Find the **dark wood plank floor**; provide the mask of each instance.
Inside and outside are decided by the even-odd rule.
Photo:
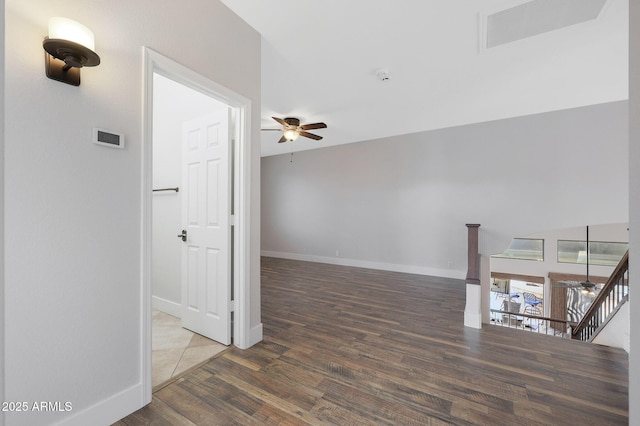
[[[486,325],[481,331],[463,327],[465,288],[463,282],[415,275],[268,258],[262,258],[262,316],[264,327],[264,341],[245,351],[234,348],[155,393],[151,404],[122,420],[116,425],[261,425],[266,424],[413,425],[626,425],[628,421],[628,355],[622,350]]]

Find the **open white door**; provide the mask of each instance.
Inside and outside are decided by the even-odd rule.
[[[231,275],[230,207],[229,132],[230,112],[228,108],[184,123],[182,146],[182,215],[184,232],[182,254],[182,326],[195,332],[226,345],[231,343],[230,303]]]

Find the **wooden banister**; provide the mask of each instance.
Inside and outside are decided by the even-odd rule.
[[[495,309],[491,309],[492,319],[492,323],[498,326],[526,330],[540,334],[556,336],[564,338],[571,338],[570,332],[577,323],[565,319],[553,318],[537,315],[529,314],[525,312],[514,312]]]
[[[464,313],[464,326],[480,329],[482,326],[482,297],[480,277],[480,257],[478,249],[478,229],[481,224],[466,224],[468,231],[468,269],[466,277],[466,303]]]
[[[628,293],[628,279],[624,276],[628,274],[629,264],[628,258],[629,252],[627,251],[620,261],[602,289],[594,299],[591,305],[576,327],[572,331],[572,338],[587,341],[590,339],[600,325],[603,324],[607,317],[616,307]]]
[[[466,277],[466,284],[475,284],[480,285],[480,266],[478,246],[478,229],[481,224],[466,224],[468,231],[468,269]]]
[[[542,316],[530,314],[523,312],[517,312],[506,311],[494,309],[489,310],[493,313],[505,314],[506,315],[519,316],[531,319],[542,320],[551,322],[555,322],[565,324],[574,327],[577,325],[576,323],[566,319],[553,318]]]

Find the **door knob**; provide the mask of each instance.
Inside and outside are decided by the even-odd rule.
[[[178,238],[181,238],[183,242],[186,242],[187,240],[187,231],[182,229],[181,234],[178,235]]]

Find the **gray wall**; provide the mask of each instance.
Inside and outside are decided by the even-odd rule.
[[[0,102],[0,306],[4,306],[4,243],[4,146],[4,102]],[[0,99],[4,99],[4,43],[0,43]],[[4,397],[4,351],[4,343],[0,351],[0,401],[7,401]],[[4,34],[4,0],[0,0],[0,34]],[[0,342],[4,342],[4,330],[5,328],[4,315],[0,315]],[[0,412],[0,425],[4,424],[4,412]]]
[[[623,101],[594,106],[502,120],[296,153],[262,158],[262,254],[463,278],[466,272],[466,223],[480,223],[480,249],[485,255],[501,251],[513,236],[588,224],[628,222],[628,103]]]
[[[254,231],[259,229],[259,163],[260,35],[217,0],[193,0],[186,3],[171,1],[85,0],[6,0],[5,53],[13,59],[4,67],[5,109],[5,243],[4,334],[5,401],[67,401],[73,404],[72,412],[6,413],[7,424],[51,424],[70,420],[73,424],[109,424],[145,403],[143,360],[142,291],[141,272],[142,200],[143,46],[149,47],[250,99],[254,108],[251,125],[253,142],[251,220]],[[96,49],[102,60],[99,67],[82,69],[82,86],[74,87],[45,78],[42,41],[47,34],[47,20],[52,16],[65,16],[87,25],[96,35]],[[251,320],[259,322],[259,234],[252,239]],[[93,126],[124,133],[127,143],[122,151],[90,143]]]
[[[629,183],[630,205],[630,279],[632,283],[638,281],[640,265],[640,127],[640,3],[636,1],[629,1],[630,21],[630,68],[629,72],[630,80],[630,142],[629,153],[630,175]],[[640,297],[631,290],[630,299],[631,346],[630,353],[629,395],[630,425],[635,426],[640,425],[640,400]]]

